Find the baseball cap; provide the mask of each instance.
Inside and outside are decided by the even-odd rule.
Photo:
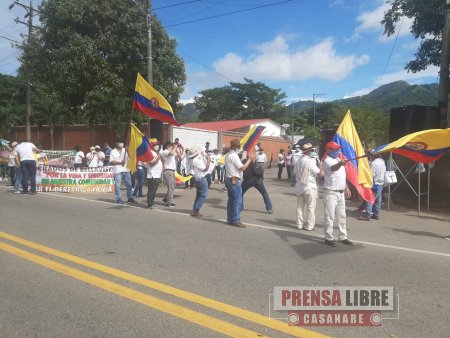
[[[343,148],[340,145],[334,142],[328,142],[326,145],[326,149],[330,149],[337,150]]]

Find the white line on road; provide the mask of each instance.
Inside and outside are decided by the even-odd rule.
[[[352,239],[353,242],[366,245],[386,248],[391,249],[411,252],[423,254],[433,255],[437,256],[450,257],[450,253],[445,253],[423,250],[416,249],[398,246],[388,245],[379,243],[363,241],[354,240]],[[85,201],[111,205],[117,205],[113,202],[110,202],[94,200],[82,197],[69,196],[47,192],[46,191],[45,196],[55,196],[59,198],[66,198]],[[298,234],[300,231],[293,229],[285,229],[277,227],[249,223],[245,222],[244,224],[252,227],[283,232],[286,232]],[[185,216],[190,216],[190,214],[167,210],[153,209],[152,212],[157,212],[173,214]],[[130,205],[125,205],[121,206],[124,207],[133,208],[142,210],[144,208],[138,206]],[[323,239],[323,236],[313,234],[309,233],[308,236]],[[217,219],[218,221],[222,221],[226,224],[226,220],[222,219]],[[2,186],[2,188],[6,189],[10,188]]]

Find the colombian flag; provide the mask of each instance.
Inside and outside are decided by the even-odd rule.
[[[253,126],[245,136],[241,139],[240,143],[243,148],[244,151],[250,151],[253,146],[264,130],[266,126]]]
[[[129,159],[127,167],[133,174],[136,170],[136,164],[138,160],[145,162],[151,161],[154,157],[151,151],[151,147],[148,138],[144,136],[138,128],[134,125],[130,123],[130,139],[128,149],[129,155]]]
[[[357,157],[366,155],[364,149],[358,135],[349,110],[345,116],[332,140],[333,141],[342,147],[341,151],[343,159],[346,160],[351,159],[345,166],[347,180],[355,187],[362,198],[369,203],[374,203],[374,196],[372,191],[373,179],[368,159],[366,157],[359,159],[354,159]]]
[[[179,126],[179,124],[176,120],[174,116],[173,111],[170,105],[162,95],[157,91],[138,73],[137,78],[132,106],[135,109],[152,118],[174,125]]]
[[[416,162],[429,163],[433,161],[438,160],[450,149],[450,128],[446,129],[435,129],[420,131],[407,135],[393,142],[386,145],[383,145],[374,150],[374,153],[393,152],[409,158]]]

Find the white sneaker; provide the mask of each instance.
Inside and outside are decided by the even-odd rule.
[[[2,177],[1,179],[0,177],[0,182],[3,181]]]
[[[4,181],[8,181],[8,178],[4,178]]]

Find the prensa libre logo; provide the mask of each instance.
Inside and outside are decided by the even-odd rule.
[[[394,311],[394,292],[393,287],[274,287],[274,310],[279,311],[288,311],[288,324],[295,326],[378,326],[382,325],[382,316],[381,311]]]

